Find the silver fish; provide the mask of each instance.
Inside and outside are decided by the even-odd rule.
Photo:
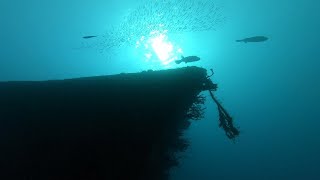
[[[220,7],[212,0],[164,0],[154,1],[146,0],[141,4],[127,13],[118,24],[111,25],[99,40],[99,49],[109,49],[116,48],[123,45],[136,45],[136,42],[142,37],[147,38],[151,36],[150,33],[156,31],[160,34],[164,34],[167,32],[180,34],[178,33],[215,30],[219,25],[225,21],[225,18]]]

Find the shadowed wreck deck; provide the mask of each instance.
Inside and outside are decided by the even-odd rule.
[[[187,148],[188,142],[182,138],[182,133],[190,124],[190,119],[199,118],[203,99],[198,94],[204,90],[215,90],[217,86],[209,80],[205,69],[196,67],[188,67],[178,69],[114,75],[62,80],[31,82],[0,82],[0,157],[1,179],[90,179],[105,179],[158,180],[167,179],[169,169],[178,163],[174,153],[183,151]]]

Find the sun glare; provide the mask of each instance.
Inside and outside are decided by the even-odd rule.
[[[175,43],[171,42],[167,34],[168,31],[164,30],[165,31],[151,31],[147,37],[146,36],[142,36],[136,43],[136,48],[143,48],[143,54],[146,59],[146,62],[159,62],[163,65],[167,67],[169,67],[171,62],[178,59],[182,53],[182,48],[178,47]]]
[[[173,45],[165,40],[165,35],[161,34],[160,35],[152,39],[151,38],[152,47],[158,58],[165,64],[169,63],[170,61],[170,56],[173,49]]]

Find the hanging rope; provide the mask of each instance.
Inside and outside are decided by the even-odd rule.
[[[238,129],[234,127],[232,118],[231,117],[229,114],[217,100],[214,96],[211,90],[209,90],[210,95],[214,101],[217,105],[219,114],[219,126],[223,128],[228,138],[234,140],[239,134],[240,133]]]

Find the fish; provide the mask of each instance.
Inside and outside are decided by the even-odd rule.
[[[252,42],[261,42],[269,40],[268,39],[268,37],[262,36],[255,36],[253,37],[245,38],[240,40],[236,40],[236,42],[245,42],[243,43]]]
[[[191,62],[199,61],[201,59],[199,57],[195,56],[186,56],[188,57],[181,56],[181,60],[176,60],[176,62],[175,60],[176,64],[180,64],[182,62],[188,63]]]
[[[192,32],[197,32],[215,30],[225,21],[225,14],[222,7],[214,1],[210,0],[162,0],[160,1],[143,1],[125,14],[123,16],[120,21],[114,24],[110,24],[111,26],[97,38],[99,42],[95,45],[100,49],[107,50],[112,49],[116,49],[124,45],[136,46],[137,41],[144,43],[150,38],[163,34],[167,34],[167,32],[181,34],[179,33]],[[141,36],[146,39],[141,40]]]
[[[96,36],[84,36],[81,38],[86,39],[88,39],[98,37]]]

